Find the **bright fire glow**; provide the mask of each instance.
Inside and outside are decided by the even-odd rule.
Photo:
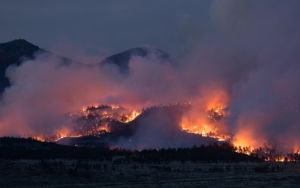
[[[141,114],[141,111],[131,110],[125,109],[121,107],[114,105],[93,105],[93,106],[82,108],[82,110],[69,114],[70,121],[73,126],[73,130],[60,130],[56,135],[52,136],[35,136],[34,139],[42,141],[57,141],[63,138],[68,137],[93,136],[99,136],[106,132],[110,132],[110,122],[116,121],[124,123],[128,123],[132,121]]]
[[[133,121],[137,116],[141,114],[141,111],[137,111],[133,110],[134,111],[130,111],[132,112],[127,115],[126,116],[126,120],[123,122],[127,122],[125,123]]]
[[[226,117],[230,114],[226,110],[226,96],[221,91],[221,95],[209,95],[208,100],[202,100],[195,102],[190,102],[166,104],[157,105],[154,107],[163,107],[181,105],[187,105],[191,108],[184,113],[181,119],[181,130],[185,131],[189,133],[198,134],[204,137],[216,138],[219,141],[227,141],[232,143],[236,152],[263,157],[264,161],[269,161],[284,162],[295,161],[294,155],[300,155],[300,151],[298,147],[294,147],[294,150],[289,154],[285,156],[284,154],[278,154],[269,147],[261,147],[262,141],[264,142],[264,138],[256,138],[255,130],[247,129],[238,130],[235,135],[228,134],[227,130]],[[66,137],[77,137],[91,135],[98,136],[111,130],[110,123],[116,121],[124,123],[128,123],[136,119],[142,112],[142,111],[131,110],[125,109],[119,106],[111,105],[92,105],[94,106],[84,108],[80,111],[70,114],[71,120],[75,122],[74,130],[65,130],[61,131],[55,136],[50,137],[40,136],[33,137],[37,140],[44,141],[57,141]],[[251,127],[250,125],[245,127]]]
[[[228,115],[225,109],[227,104],[228,98],[225,92],[221,91],[217,91],[213,93],[207,91],[203,91],[204,98],[200,100],[196,103],[191,106],[192,108],[182,117],[181,124],[181,129],[187,132],[201,135],[204,137],[210,137],[215,138],[220,141],[226,141],[231,138],[226,129],[225,122],[224,118]]]

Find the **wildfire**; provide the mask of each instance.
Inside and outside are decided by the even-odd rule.
[[[218,92],[218,94],[204,93],[208,96],[203,100],[201,100],[197,103],[193,103],[190,110],[183,115],[181,122],[181,129],[189,133],[199,134],[204,137],[208,137],[215,138],[219,141],[227,141],[231,139],[231,136],[227,134],[225,123],[225,117],[228,116],[228,112],[226,110],[227,95],[223,92]]]
[[[33,139],[43,142],[46,140],[42,137],[40,136],[36,136],[34,137],[33,138]]]
[[[239,153],[244,153],[244,154],[257,156],[265,160],[265,161],[280,162],[299,162],[300,157],[300,153],[298,149],[294,150],[290,152],[284,152],[281,150],[276,150],[276,146],[268,146],[264,145],[263,147],[258,146],[258,142],[254,140],[250,139],[246,133],[238,135],[234,138],[232,142],[235,147],[235,151]],[[250,145],[253,144],[252,146]]]
[[[298,147],[292,152],[286,155],[278,152],[270,146],[269,147],[265,146],[261,148],[262,143],[266,143],[264,138],[258,137],[254,130],[248,129],[239,130],[236,134],[232,136],[227,133],[226,129],[227,125],[226,118],[229,114],[226,110],[226,95],[224,94],[220,96],[216,95],[209,96],[206,100],[193,104],[191,110],[186,113],[182,118],[181,125],[181,129],[189,133],[198,134],[204,137],[209,137],[217,139],[219,141],[228,141],[232,143],[235,148],[235,152],[242,153],[249,155],[254,155],[262,158],[266,161],[287,162],[294,161],[298,161],[300,153]],[[222,96],[224,97],[225,100],[222,100]],[[251,126],[245,126],[248,127],[253,127]]]
[[[299,161],[300,151],[298,147],[295,147],[292,153],[286,155],[277,152],[271,147],[264,146],[263,148],[260,147],[262,139],[256,140],[254,130],[244,129],[239,131],[233,136],[227,133],[226,129],[227,125],[226,118],[229,114],[226,108],[226,103],[221,102],[218,100],[214,100],[215,104],[211,102],[189,102],[165,104],[157,105],[152,108],[168,107],[180,105],[188,105],[183,109],[190,109],[183,113],[181,120],[181,130],[194,134],[198,134],[204,137],[214,138],[219,141],[227,141],[232,143],[236,152],[260,157],[266,161],[286,162]],[[143,112],[141,111],[131,110],[115,105],[96,105],[84,108],[80,111],[69,114],[70,120],[74,125],[72,130],[63,130],[54,136],[48,137],[42,135],[34,137],[36,140],[45,141],[57,141],[63,138],[67,137],[96,136],[100,136],[105,133],[110,132],[113,124],[116,122],[122,123],[116,125],[121,126],[134,120]]]
[[[94,105],[83,108],[81,111],[73,112],[68,115],[70,122],[73,126],[72,130],[61,130],[56,134],[52,136],[35,136],[34,139],[42,141],[57,141],[63,138],[68,137],[94,136],[99,136],[106,132],[110,132],[110,124],[115,121],[124,123],[128,123],[132,121],[141,114],[141,111],[131,110],[123,108],[119,106],[113,105]]]
[[[125,123],[133,121],[137,116],[141,114],[141,111],[137,111],[133,110],[134,111],[130,111],[132,112],[126,116],[126,120],[124,121]]]
[[[186,126],[182,124],[181,127],[182,125],[182,130],[187,132],[189,133],[198,134],[204,137],[208,137],[215,138],[219,141],[227,141],[231,139],[232,138],[228,135],[221,135],[220,133],[220,135],[215,132],[214,131],[210,126],[204,125],[202,130],[200,131],[198,131],[198,126],[193,126],[192,129],[187,128]]]

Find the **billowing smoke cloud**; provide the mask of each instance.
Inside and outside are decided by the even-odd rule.
[[[234,139],[237,145],[251,145],[257,147],[266,145],[280,147],[283,149],[292,149],[299,148],[299,139],[297,135],[300,133],[299,120],[300,100],[300,85],[297,83],[300,78],[300,56],[298,52],[300,48],[300,39],[298,34],[300,30],[300,25],[298,21],[300,4],[298,1],[290,1],[286,2],[278,1],[234,1],[226,2],[216,1],[213,5],[211,13],[216,26],[222,34],[221,37],[229,43],[228,47],[238,54],[232,54],[234,58],[238,57],[239,59],[224,59],[229,63],[225,66],[231,69],[232,80],[227,80],[231,76],[223,78],[229,82],[231,99],[229,106],[231,113],[228,124],[232,131],[235,135]]]
[[[8,131],[15,134],[52,134],[65,126],[63,115],[70,111],[77,109],[81,109],[85,104],[97,102],[98,98],[106,97],[102,95],[103,92],[107,93],[109,89],[106,84],[98,84],[104,82],[105,78],[100,74],[98,70],[78,64],[73,64],[68,66],[63,64],[62,60],[51,55],[47,54],[41,54],[33,61],[28,61],[17,67],[9,67],[7,71],[7,75],[10,79],[12,86],[6,89],[3,95],[1,114],[2,121],[1,132]]]
[[[112,104],[138,110],[155,105],[182,102],[194,102],[193,107],[176,120],[168,119],[166,114],[162,112],[149,118],[144,118],[143,129],[139,129],[132,139],[136,140],[135,147],[152,147],[171,145],[186,146],[195,141],[186,139],[180,134],[181,124],[190,124],[200,131],[204,129],[212,130],[207,128],[207,111],[218,106],[225,108],[228,113],[223,123],[214,128],[219,129],[222,133],[233,134],[233,141],[236,145],[259,147],[266,145],[280,147],[284,149],[299,149],[300,141],[298,137],[300,133],[300,86],[298,82],[300,78],[300,24],[298,20],[300,4],[298,1],[233,1],[213,1],[211,8],[211,31],[201,38],[189,57],[176,65],[172,62],[162,59],[154,53],[150,53],[146,57],[134,56],[129,60],[130,74],[126,76],[120,73],[115,65],[108,65],[102,68],[96,64],[91,65],[76,63],[64,65],[59,58],[43,54],[37,56],[35,60],[25,62],[18,67],[11,67],[7,70],[7,74],[12,84],[3,94],[0,114],[1,122],[0,135],[49,134],[54,134],[64,129],[68,130],[71,126],[63,115],[92,104]]]
[[[179,87],[176,86],[179,73],[171,62],[162,59],[149,49],[149,54],[145,57],[133,56],[129,63],[130,69],[130,76],[119,73],[117,65],[108,64],[101,68],[98,64],[94,65],[82,64],[74,62],[70,64],[66,64],[63,59],[59,58],[47,53],[43,54],[37,54],[35,60],[30,60],[17,67],[13,66],[9,67],[6,73],[11,82],[12,86],[6,89],[2,97],[1,112],[1,135],[46,135],[57,134],[62,131],[66,132],[73,127],[65,116],[69,113],[80,110],[84,107],[96,104],[111,104],[121,106],[130,109],[139,109],[159,104],[173,102],[179,99],[183,100],[182,93]]]

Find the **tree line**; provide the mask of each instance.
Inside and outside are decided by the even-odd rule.
[[[131,150],[120,148],[110,148],[105,146],[101,147],[79,147],[69,146],[48,142],[41,142],[31,138],[2,137],[0,140],[0,159],[8,159],[12,160],[21,159],[33,159],[37,160],[50,159],[56,159],[101,160],[99,161],[107,160],[112,161],[117,164],[121,164],[133,162],[146,163],[156,163],[177,161],[186,162],[184,161],[199,162],[247,162],[245,161],[257,162],[263,160],[255,156],[251,156],[244,154],[235,152],[235,149],[233,145],[229,143],[216,143],[208,145],[195,146],[188,148],[165,148],[157,149]]]

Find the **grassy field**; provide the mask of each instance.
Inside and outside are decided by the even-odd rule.
[[[300,164],[298,163],[246,163],[196,163],[184,162],[186,163],[176,162],[159,164],[155,163],[145,164],[134,163],[129,161],[125,164],[118,164],[115,160],[98,162],[100,161],[54,160],[0,160],[0,187],[300,187]]]

